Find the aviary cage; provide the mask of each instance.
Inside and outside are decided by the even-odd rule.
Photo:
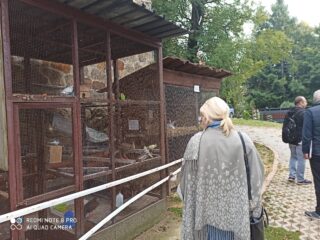
[[[183,30],[144,8],[129,1],[118,1],[114,0],[96,1],[1,0],[3,60],[5,65],[2,71],[5,85],[1,79],[0,90],[6,104],[0,107],[0,123],[4,138],[0,147],[4,154],[0,161],[0,214],[15,210],[129,176],[165,163],[165,138],[164,103],[162,83],[162,58],[161,39],[167,37],[183,33]],[[124,202],[165,175],[163,172],[141,179],[67,203],[37,212],[23,218],[22,229],[11,229],[11,239],[55,239],[58,233],[60,239],[76,239],[95,225],[117,207],[116,196],[121,193]],[[158,87],[133,89],[137,96],[143,92],[154,96],[153,102],[148,102],[147,95],[122,99],[119,84],[119,64],[124,57],[150,52],[156,67],[156,73],[152,78]],[[138,201],[115,218],[109,225],[126,217],[165,197],[165,185]],[[0,224],[0,238],[5,240],[10,238],[10,223]],[[67,216],[76,218],[76,223],[69,225],[45,220],[55,218],[63,219]],[[44,219],[44,221],[31,222],[27,219]],[[161,31],[153,30],[157,26],[165,26]],[[1,111],[5,107],[7,111]]]
[[[166,125],[167,157],[169,161],[173,161],[182,158],[185,149],[190,137],[198,131],[199,119],[199,110],[202,104],[208,99],[214,96],[218,96],[222,79],[232,74],[226,70],[214,68],[198,64],[194,64],[177,58],[169,57],[163,58],[163,72],[166,112]],[[156,64],[146,67],[125,77],[120,80],[120,92],[125,96],[136,99],[142,98],[150,103],[156,99],[156,95],[159,91],[159,86],[154,79],[156,72]],[[140,89],[138,95],[135,89]],[[145,89],[151,89],[147,92]]]

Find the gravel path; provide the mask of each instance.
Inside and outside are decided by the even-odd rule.
[[[270,184],[265,195],[265,206],[269,214],[270,222],[271,225],[281,227],[291,231],[300,231],[301,235],[300,239],[305,240],[320,240],[320,220],[311,220],[304,215],[305,210],[314,210],[316,202],[313,184],[305,186],[300,186],[287,181],[288,175],[288,165],[290,153],[288,145],[283,143],[281,140],[281,129],[271,128],[253,127],[242,126],[238,128],[245,132],[255,141],[263,144],[273,149],[277,153],[279,164],[278,170]],[[312,180],[312,177],[309,162],[306,165],[305,178]]]

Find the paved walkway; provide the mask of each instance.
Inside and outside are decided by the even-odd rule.
[[[282,143],[281,138],[281,129],[270,128],[248,127],[238,127],[245,132],[255,141],[270,147],[277,152],[279,159],[279,166],[276,174],[268,188],[265,194],[265,205],[269,214],[270,222],[271,225],[281,227],[291,231],[297,231],[301,232],[300,240],[320,240],[320,220],[311,220],[304,215],[305,210],[314,210],[316,202],[313,184],[306,186],[300,186],[287,181],[288,175],[288,163],[290,152],[287,144]],[[308,162],[306,165],[306,178],[312,180],[311,172],[309,164]]]

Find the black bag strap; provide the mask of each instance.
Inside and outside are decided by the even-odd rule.
[[[245,142],[242,134],[240,133],[242,132],[238,132],[238,134],[240,137],[242,143],[244,155],[245,164],[247,177],[248,191],[248,197],[251,202],[252,199],[251,186],[250,175],[250,171],[248,157],[247,153],[246,148]],[[266,216],[264,219],[264,225],[266,228],[269,224],[269,218],[266,210],[263,206],[262,208],[261,216],[262,218],[264,214]],[[250,212],[250,216],[252,216],[253,212],[251,210]]]
[[[263,208],[263,212],[262,215],[263,213],[265,217],[264,220],[264,226],[267,227],[269,226],[269,217],[267,212],[265,208]]]
[[[295,121],[296,120],[295,117],[299,115],[299,114],[303,112],[303,109],[299,109],[301,108],[298,109],[294,112],[293,113],[290,117],[289,115],[288,118],[290,118],[294,120]]]
[[[240,133],[242,132],[238,132],[238,134],[240,137],[242,144],[243,148],[244,156],[246,171],[247,178],[248,190],[248,195],[250,202],[252,199],[251,186],[250,175],[250,171],[248,159],[248,155],[247,154],[245,142],[242,134]]]

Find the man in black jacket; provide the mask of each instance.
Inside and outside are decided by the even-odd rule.
[[[309,108],[306,112],[304,117],[303,132],[303,143],[302,148],[304,155],[305,160],[310,159],[310,164],[315,185],[315,190],[317,202],[316,206],[315,211],[309,211],[305,212],[306,215],[313,218],[320,219],[320,89],[314,93],[313,98],[313,107]]]
[[[302,130],[303,126],[305,109],[307,105],[307,101],[304,96],[299,96],[295,98],[295,107],[288,111],[286,118],[290,117],[294,119],[296,125],[295,132],[296,130],[297,139],[295,139],[295,142],[290,142],[289,146],[291,154],[289,164],[289,176],[288,180],[292,182],[296,182],[300,185],[311,184],[311,181],[304,178],[305,166],[305,162],[302,150]]]

